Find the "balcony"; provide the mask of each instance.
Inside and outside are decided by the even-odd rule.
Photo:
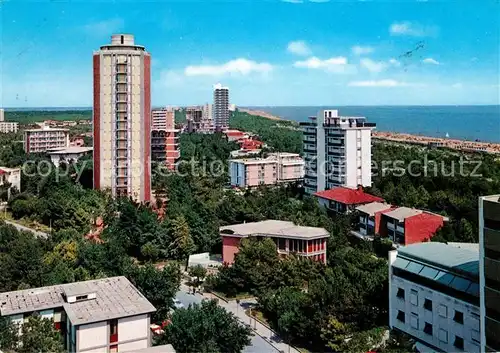
[[[117,83],[116,86],[116,91],[122,93],[126,93],[127,91],[127,84],[125,83]]]
[[[119,102],[125,102],[126,104],[127,100],[127,94],[125,93],[117,93],[116,96],[116,101]]]
[[[485,257],[484,260],[484,271],[486,279],[494,280],[495,281],[500,282],[500,261],[494,260],[487,257]]]
[[[127,131],[127,123],[125,122],[120,122],[116,123],[116,131]]]
[[[484,228],[484,236],[485,248],[498,252],[500,252],[500,231],[493,230],[488,228]]]
[[[486,328],[485,332],[486,340],[486,345],[491,348],[494,352],[498,352],[500,349],[500,339],[498,338],[498,334],[500,331],[500,322],[491,318],[487,317],[486,318],[485,326]]]
[[[117,103],[116,106],[116,111],[119,112],[127,112],[127,104],[125,103]]]
[[[116,77],[116,82],[117,84],[124,83],[126,84],[127,82],[127,75],[125,74],[117,74]]]

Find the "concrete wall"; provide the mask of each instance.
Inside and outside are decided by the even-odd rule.
[[[137,341],[125,343],[122,343],[118,344],[118,352],[134,351],[137,350],[141,349],[148,348],[148,341],[146,340],[141,340]]]
[[[89,324],[79,326],[77,332],[77,346],[79,351],[83,351],[89,349],[94,349],[100,347],[102,352],[103,346],[107,347],[109,340],[109,335],[108,326],[106,321]]]
[[[148,331],[149,327],[148,320],[148,315],[146,314],[120,319],[118,321],[118,336],[119,342],[132,340],[143,339],[148,337]]]
[[[391,328],[396,328],[430,345],[446,352],[455,352],[459,350],[454,346],[455,335],[464,339],[464,352],[480,352],[480,344],[473,341],[473,338],[479,339],[480,321],[480,312],[478,307],[442,293],[398,277],[392,274],[392,266],[389,266],[389,324]],[[463,325],[454,321],[455,309],[463,313]],[[426,334],[423,330],[426,322],[433,324],[433,336]],[[432,300],[432,311],[427,310],[423,306],[426,298]],[[405,312],[405,324],[397,319],[398,311]],[[404,289],[406,298],[402,299],[397,297],[398,288]],[[389,261],[391,265],[396,257],[396,251],[391,251]],[[443,336],[447,336],[447,340],[443,340]]]

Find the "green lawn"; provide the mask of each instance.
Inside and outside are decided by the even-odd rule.
[[[5,121],[13,121],[23,123],[29,123],[40,122],[46,120],[75,121],[80,120],[90,120],[92,117],[92,111],[88,110],[76,111],[69,110],[67,111],[5,111]]]

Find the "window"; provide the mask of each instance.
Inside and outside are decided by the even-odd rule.
[[[431,335],[432,337],[433,331],[433,325],[427,322],[425,322],[424,329],[424,333],[428,334],[426,335]]]
[[[110,334],[113,335],[117,334],[118,328],[118,320],[116,319],[112,320],[110,320]]]
[[[446,318],[447,318],[447,306],[443,304],[440,304],[438,311],[439,315],[440,316]]]
[[[411,304],[417,306],[418,304],[418,293],[417,291],[412,289],[411,291],[411,295],[410,300]]]
[[[398,288],[397,295],[397,297],[404,300],[405,298],[405,290],[401,288]]]
[[[463,313],[459,311],[456,311],[455,309],[455,314],[453,320],[458,323],[463,324],[464,320],[463,322]]]
[[[455,335],[454,346],[454,347],[459,348],[457,349],[463,350],[464,346],[464,341],[462,337],[456,336]]]
[[[87,299],[88,296],[87,295],[83,295],[81,296],[76,296],[76,301],[84,300]]]
[[[397,320],[398,320],[403,323],[405,323],[405,313],[403,311],[399,310],[398,309]]]
[[[414,313],[412,313],[411,316],[410,322],[410,326],[414,329],[418,329],[418,315]]]
[[[446,330],[442,329],[440,329],[439,332],[439,340],[444,343],[447,344],[448,342],[448,332]]]
[[[109,352],[112,353],[117,353],[118,351],[118,345],[111,345],[110,348]]]
[[[427,310],[431,311],[432,313],[432,300],[425,298],[424,304],[424,308]]]

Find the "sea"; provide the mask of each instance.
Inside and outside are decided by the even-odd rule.
[[[333,107],[311,106],[250,106],[245,108],[264,111],[282,118],[299,122],[307,120],[309,116],[315,116],[321,109],[337,109],[342,116],[364,116],[371,122],[377,123],[377,131],[384,131],[406,133],[427,136],[471,140],[500,143],[500,105],[475,105],[473,106],[337,106]],[[36,110],[41,111],[90,110],[90,107],[77,107],[71,108],[52,107],[48,108],[6,108],[6,111],[29,111]]]
[[[406,133],[418,135],[469,140],[475,140],[500,143],[500,105],[476,105],[474,106],[337,106],[333,107],[309,106],[261,106],[247,107],[251,109],[260,110],[285,119],[299,122],[307,120],[309,116],[316,116],[317,112],[323,109],[337,109],[340,116],[365,116],[369,122],[377,123],[376,131],[384,131]]]

